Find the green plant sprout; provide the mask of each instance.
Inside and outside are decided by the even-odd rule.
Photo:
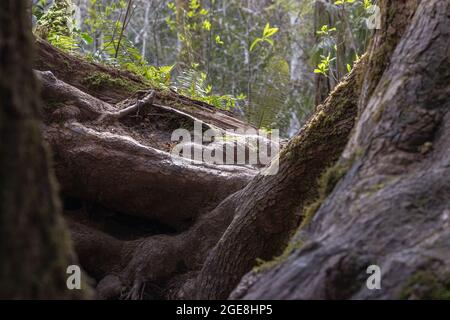
[[[340,5],[345,5],[346,3],[351,4],[355,2],[355,0],[338,0],[334,2],[334,4],[339,6]]]
[[[330,63],[337,59],[335,57],[331,58],[331,53],[329,53],[328,56],[325,56],[321,55],[321,61],[318,66],[314,71],[314,73],[321,74],[328,76],[328,73],[330,69]]]
[[[337,29],[335,27],[331,28],[327,25],[323,25],[320,30],[316,32],[318,35],[325,36],[329,36],[331,33],[336,31]]]
[[[263,31],[263,33],[262,37],[258,38],[256,38],[253,42],[250,47],[250,51],[253,51],[257,44],[265,42],[268,43],[272,46],[274,45],[274,43],[272,39],[270,38],[274,35],[280,30],[276,27],[272,28],[269,23],[267,23]]]

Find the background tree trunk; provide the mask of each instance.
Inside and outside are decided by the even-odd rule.
[[[327,5],[327,0],[323,1],[325,2],[319,1],[314,2],[314,34],[316,42],[316,46],[319,43],[320,39],[319,35],[316,32],[324,25],[331,26],[333,21],[331,16],[328,12],[326,7]],[[325,100],[332,89],[335,85],[333,78],[329,78],[322,74],[315,74],[315,106],[319,105]]]
[[[49,161],[47,149],[43,142],[39,117],[39,101],[36,83],[32,72],[31,39],[29,17],[26,10],[28,5],[26,0],[3,0],[0,5],[0,93],[0,238],[0,298],[63,298],[86,297],[85,292],[73,293],[66,288],[66,268],[76,261],[72,252],[70,240],[60,214],[61,208],[57,193],[56,182]]]

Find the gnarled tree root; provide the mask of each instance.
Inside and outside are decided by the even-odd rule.
[[[180,230],[189,225],[206,210],[211,210],[225,198],[245,186],[257,172],[255,169],[235,166],[219,166],[204,164],[193,164],[181,158],[174,159],[169,153],[145,144],[130,137],[127,133],[134,133],[134,128],[126,128],[114,134],[114,128],[106,131],[103,126],[127,117],[140,108],[153,106],[153,92],[132,105],[120,110],[52,77],[50,73],[39,73],[43,83],[43,97],[58,107],[49,110],[50,115],[46,118],[53,120],[45,127],[45,134],[54,151],[56,171],[60,181],[64,195],[100,204],[111,210],[154,220]],[[181,123],[195,118],[173,110],[173,116]],[[164,113],[172,110],[164,107]]]
[[[220,204],[225,198],[243,188],[258,172],[255,168],[236,166],[223,166],[192,163],[181,158],[174,159],[166,150],[161,150],[138,134],[135,123],[142,122],[156,113],[159,119],[170,119],[169,127],[186,126],[191,127],[196,118],[181,111],[154,103],[154,93],[150,91],[115,106],[93,97],[58,79],[50,72],[37,72],[42,84],[43,97],[46,103],[44,134],[54,153],[55,167],[64,199],[74,199],[94,208],[82,210],[67,215],[77,253],[83,267],[98,281],[97,290],[100,298],[135,299],[154,297],[158,291],[157,297],[183,296],[179,291],[183,284],[181,279],[190,279],[192,273],[199,269],[208,251],[218,240],[232,219],[234,196]],[[108,213],[141,218],[151,224],[156,223],[172,230],[171,234],[160,235],[156,232],[140,235],[135,239],[123,239],[98,228],[92,221],[98,219],[100,205]],[[138,112],[143,116],[133,118]]]
[[[270,259],[280,251],[301,219],[299,209],[314,197],[317,180],[321,173],[337,159],[345,145],[354,123],[356,112],[355,92],[361,68],[357,68],[324,106],[319,107],[317,113],[298,137],[289,144],[280,157],[280,173],[275,176],[259,176],[244,188],[258,172],[250,168],[233,166],[226,167],[173,162],[169,154],[132,138],[135,131],[127,127],[125,132],[115,133],[103,126],[102,115],[111,115],[120,126],[130,115],[115,117],[121,114],[117,108],[85,94],[80,99],[80,91],[45,74],[41,74],[44,84],[44,97],[52,97],[52,103],[59,95],[58,91],[66,91],[61,106],[69,111],[56,108],[49,117],[54,120],[46,125],[46,136],[55,153],[56,171],[61,183],[64,195],[99,204],[112,211],[156,221],[182,232],[174,235],[158,235],[127,241],[118,239],[74,220],[71,224],[77,252],[84,268],[98,280],[98,291],[101,298],[142,298],[152,289],[160,287],[164,298],[191,298],[196,297],[225,298],[246,271],[254,265],[256,258]],[[233,258],[218,265],[216,278],[208,272],[215,263],[213,259],[222,259],[217,250],[224,245],[231,245],[228,251],[238,250],[242,253],[235,265]],[[223,234],[233,220],[232,231],[240,224],[242,241],[228,241],[229,231]],[[143,103],[129,101],[121,105],[122,110],[138,110],[135,106]],[[247,220],[257,213],[256,222],[249,225]],[[205,293],[205,283],[216,293]],[[219,247],[210,252],[222,237]],[[254,238],[246,240],[245,234]],[[219,283],[223,290],[216,290]],[[63,115],[55,118],[59,111]]]

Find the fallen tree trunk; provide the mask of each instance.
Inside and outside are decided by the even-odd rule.
[[[61,81],[68,84],[93,97],[110,104],[118,104],[142,89],[145,92],[151,89],[156,92],[155,103],[172,107],[188,114],[202,121],[223,129],[240,129],[245,130],[254,128],[250,125],[238,119],[230,112],[218,109],[203,102],[191,99],[168,89],[162,89],[154,88],[150,82],[130,72],[87,61],[81,57],[74,55],[68,54],[52,46],[44,40],[36,37],[36,46],[37,52],[34,63],[34,69],[41,71],[50,71]]]
[[[117,103],[125,99],[137,90],[146,89],[150,86],[137,76],[131,73],[99,64],[89,62],[80,56],[70,55],[54,47],[46,41],[37,36],[35,44],[36,50],[34,65],[34,69],[42,71],[50,71],[59,79],[70,84],[88,94],[109,103]]]
[[[411,6],[413,16],[406,25],[406,29],[389,58],[385,56],[387,69],[382,74],[377,85],[371,84],[373,91],[362,95],[366,98],[352,141],[344,155],[353,155],[355,159],[348,172],[329,197],[323,200],[313,220],[294,237],[293,243],[305,243],[293,251],[279,265],[264,273],[249,275],[232,298],[264,299],[444,299],[449,297],[450,236],[449,211],[450,178],[449,163],[450,134],[449,101],[450,62],[448,48],[450,5],[447,0],[416,1],[416,6]],[[371,291],[366,283],[369,276],[366,272],[372,264],[381,270],[381,288]],[[390,2],[390,18],[409,16],[402,8],[404,2]]]

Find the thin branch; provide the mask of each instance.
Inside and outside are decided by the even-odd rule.
[[[112,112],[106,113],[98,118],[97,123],[108,122],[114,122],[133,113],[133,112],[137,112],[142,108],[146,106],[153,106],[153,102],[156,94],[155,91],[151,91],[151,93],[147,95],[144,99],[140,100],[135,104],[131,106],[117,112]]]
[[[122,26],[118,41],[115,55],[115,59],[117,59],[121,43],[125,29],[128,23],[130,14],[133,1],[134,0],[129,0],[128,3],[127,9]]]

